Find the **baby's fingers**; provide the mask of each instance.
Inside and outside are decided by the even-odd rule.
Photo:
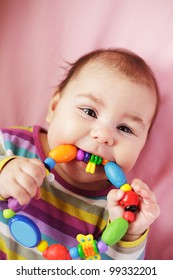
[[[159,208],[158,204],[154,203],[149,203],[151,204],[146,204],[143,206],[147,212],[147,217],[150,221],[152,223],[160,214],[160,206]]]
[[[122,190],[118,190],[114,189],[110,191],[107,196],[107,203],[108,207],[113,207],[119,205],[119,200],[123,197],[124,193]]]
[[[111,221],[117,218],[122,216],[123,214],[123,209],[119,204],[119,200],[123,197],[124,193],[122,190],[114,190],[116,189],[112,190],[108,193],[107,200],[107,205],[109,213],[109,218]]]
[[[24,205],[30,202],[31,198],[30,194],[26,191],[27,190],[16,181],[13,182],[13,187],[11,189],[11,194],[10,196],[16,199],[20,205]]]
[[[35,181],[35,184],[39,186],[42,184],[43,180],[46,176],[46,173],[44,165],[42,162],[36,159],[30,159],[26,161],[25,160],[25,164],[21,166],[21,171],[26,174]]]
[[[138,179],[134,179],[136,180],[133,180],[131,185],[134,190],[139,196],[141,199],[140,209],[143,214],[149,222],[149,226],[160,214],[160,209],[157,203],[157,200],[153,192],[151,191],[150,190],[147,185],[140,180]]]
[[[142,199],[145,204],[156,203],[157,201],[155,196],[153,192],[151,192],[147,185],[140,180],[138,179],[134,179],[131,184],[131,185],[133,189]]]
[[[25,173],[21,171],[17,174],[15,179],[19,186],[21,186],[24,190],[25,188],[25,190],[31,198],[35,196],[37,192],[37,188],[41,186],[37,184],[36,180],[32,175],[32,177],[26,173]]]

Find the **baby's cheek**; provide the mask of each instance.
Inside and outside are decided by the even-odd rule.
[[[133,168],[137,160],[138,156],[135,156],[135,154],[130,156],[125,156],[125,160],[122,166],[121,166],[124,172],[127,173]]]

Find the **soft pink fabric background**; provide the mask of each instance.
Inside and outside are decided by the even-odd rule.
[[[147,146],[143,151],[134,169],[128,176],[129,182],[134,176],[144,179],[156,194],[161,210],[161,214],[150,229],[147,253],[147,259],[173,259],[173,221],[172,217],[173,209],[173,146],[172,142],[173,134],[173,52],[173,0],[57,0],[7,0],[0,3],[0,127],[5,127],[11,125],[44,124],[45,116],[49,100],[53,93],[56,86],[61,79],[64,72],[61,67],[65,60],[72,62],[80,56],[87,52],[100,47],[123,47],[128,48],[142,56],[150,65],[154,71],[159,83],[161,95],[161,106]]]

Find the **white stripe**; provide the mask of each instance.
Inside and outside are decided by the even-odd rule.
[[[103,208],[107,209],[107,201],[104,199],[99,199],[97,200],[90,198],[83,197],[82,195],[75,194],[71,191],[62,186],[61,184],[56,181],[53,181],[53,184],[56,189],[61,190],[61,191],[74,197],[84,201],[92,205],[93,204],[97,206],[103,207]]]
[[[2,234],[8,237],[9,238],[14,240],[10,232],[9,226],[8,225],[3,223],[0,221],[0,226]]]
[[[124,260],[137,260],[141,255],[144,252],[145,248],[145,242],[144,245],[141,247],[137,249],[138,250],[132,253],[128,252],[124,253],[126,252],[121,253],[116,251],[110,247],[108,247],[108,252],[107,250],[106,254],[113,259]]]
[[[0,131],[0,155],[6,156],[4,155],[6,155],[4,142],[3,137],[2,131]]]

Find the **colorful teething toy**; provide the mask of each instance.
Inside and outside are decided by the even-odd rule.
[[[78,234],[76,238],[79,243],[77,247],[70,248],[69,250],[64,246],[60,244],[56,244],[48,245],[47,241],[41,239],[41,233],[36,223],[26,216],[15,213],[27,207],[28,205],[21,206],[15,198],[8,198],[8,208],[3,211],[4,218],[9,219],[8,224],[12,235],[17,242],[26,247],[31,248],[36,247],[43,255],[46,259],[53,260],[66,260],[82,258],[83,259],[99,259],[102,257],[99,255],[107,251],[108,247],[118,242],[125,234],[128,228],[129,222],[133,222],[135,218],[135,213],[138,209],[139,201],[138,195],[132,190],[130,185],[127,183],[125,175],[121,168],[114,162],[110,162],[100,157],[77,148],[73,145],[61,145],[50,151],[49,156],[44,162],[47,172],[47,177],[52,179],[51,169],[53,169],[57,163],[69,162],[75,159],[81,161],[87,162],[86,172],[93,174],[95,171],[97,165],[103,164],[106,175],[109,181],[117,188],[122,189],[125,193],[119,204],[124,210],[123,217],[120,217],[111,222],[102,233],[101,240],[97,242],[91,234],[86,235]]]

